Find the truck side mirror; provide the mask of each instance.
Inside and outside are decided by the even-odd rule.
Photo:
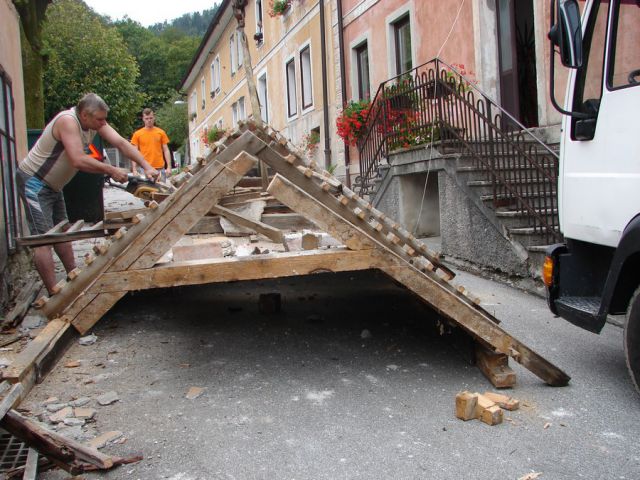
[[[548,35],[553,45],[559,48],[561,60],[563,65],[569,68],[579,68],[582,64],[582,51],[583,53],[582,33],[579,8],[577,0],[557,0],[557,23],[553,24],[553,18],[551,28]],[[552,4],[551,12],[553,12],[553,4],[556,0],[551,0]]]

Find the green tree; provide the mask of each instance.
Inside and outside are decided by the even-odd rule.
[[[142,27],[139,23],[129,19],[125,19],[114,24],[123,37],[129,51],[136,59],[142,73],[138,80],[139,89],[145,96],[145,105],[157,109],[176,93],[176,89],[194,54],[199,44],[199,38],[186,35],[177,29],[168,27],[159,34],[155,34],[149,29]]]
[[[129,53],[122,37],[115,28],[107,24],[80,0],[55,0],[48,10],[44,27],[44,40],[49,53],[49,60],[45,73],[45,115],[48,120],[59,111],[74,105],[82,94],[92,91],[101,96],[110,107],[109,122],[124,136],[128,136],[132,131],[133,122],[142,107],[144,98],[138,90],[136,82],[139,75],[139,69],[134,57]]]
[[[31,128],[40,128],[44,127],[43,73],[46,62],[46,55],[43,43],[43,24],[47,8],[52,0],[12,0],[20,16],[21,26],[21,39],[24,87],[25,87],[25,102],[27,126]]]
[[[187,106],[186,102],[180,101],[180,95],[176,93],[160,107],[156,112],[156,124],[161,128],[165,130],[170,140],[169,148],[173,151],[177,150],[183,146],[188,136],[188,129]]]

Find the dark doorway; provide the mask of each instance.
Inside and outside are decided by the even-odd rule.
[[[533,6],[532,0],[497,0],[498,51],[499,55],[500,98],[502,107],[527,127],[533,127],[538,126],[536,61],[536,53]]]

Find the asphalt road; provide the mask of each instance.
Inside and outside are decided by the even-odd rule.
[[[25,404],[36,414],[47,397],[56,396],[62,403],[85,395],[96,410],[95,422],[81,429],[86,437],[109,431],[122,431],[121,444],[108,445],[102,450],[115,455],[144,454],[144,461],[83,478],[200,480],[233,479],[515,479],[536,472],[540,479],[640,479],[640,398],[627,378],[620,328],[608,324],[601,335],[590,334],[552,316],[541,298],[462,272],[458,280],[503,322],[503,327],[572,376],[569,387],[551,388],[516,363],[518,385],[508,392],[522,402],[521,410],[507,413],[505,423],[491,427],[477,421],[462,422],[454,417],[454,397],[460,390],[485,391],[492,386],[447,337],[441,337],[434,326],[437,316],[378,272],[358,274],[322,274],[309,277],[148,292],[126,297],[94,328],[99,340],[92,346],[73,345],[44,383],[35,388]],[[259,293],[281,292],[282,312],[266,315],[258,312]],[[98,406],[96,396],[115,390],[120,401],[108,406]],[[204,389],[195,400],[184,397],[192,386]],[[58,471],[39,475],[41,479],[69,478]],[[79,360],[81,367],[64,368],[70,360]]]

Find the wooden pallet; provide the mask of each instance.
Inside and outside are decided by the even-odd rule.
[[[438,256],[398,224],[360,198],[329,174],[304,164],[301,154],[278,133],[268,128],[259,128],[249,122],[215,145],[213,153],[194,168],[178,190],[143,217],[133,217],[131,229],[122,228],[107,242],[96,248],[96,256],[87,257],[87,266],[59,284],[56,295],[42,301],[42,312],[50,318],[62,317],[81,333],[85,333],[128,291],[172,286],[310,274],[319,271],[344,271],[377,268],[412,291],[426,303],[439,312],[451,323],[461,327],[498,359],[492,363],[506,369],[506,357],[512,358],[552,385],[564,385],[570,380],[566,374],[499,327],[499,321],[478,305],[479,301],[470,296],[464,287],[453,284],[454,273],[440,262]],[[253,257],[177,263],[155,266],[156,262],[199,220],[213,209],[219,211],[218,202],[258,160],[264,162],[275,176],[268,187],[268,193],[342,242],[347,248],[323,252],[317,251],[264,255]],[[277,233],[270,231],[274,238],[280,238]],[[10,369],[17,380],[20,375]]]

